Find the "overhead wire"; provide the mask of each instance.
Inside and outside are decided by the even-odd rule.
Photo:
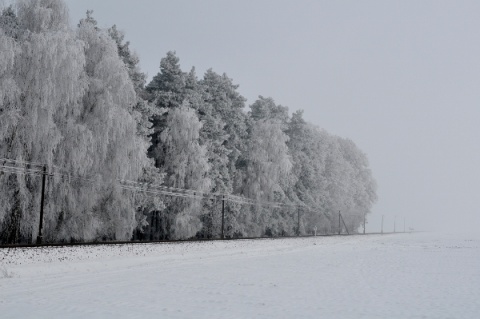
[[[179,188],[145,182],[140,182],[123,179],[114,179],[116,183],[121,189],[158,195],[170,196],[197,199],[204,199],[217,200],[219,199],[241,204],[265,206],[277,208],[287,207],[298,208],[302,208],[310,210],[316,210],[304,204],[300,204],[268,201],[248,198],[231,194],[223,193],[209,193],[196,190]],[[72,181],[77,180],[93,183],[99,182],[99,178],[92,178],[98,175],[92,175],[87,177],[75,175],[70,173],[66,169],[53,165],[53,167],[59,171],[55,172],[54,170],[45,172],[43,169],[37,169],[29,168],[26,166],[42,167],[46,167],[45,164],[2,158],[0,158],[0,171],[6,173],[29,175],[44,175],[52,177],[60,177],[64,180]],[[59,172],[62,171],[67,173]]]

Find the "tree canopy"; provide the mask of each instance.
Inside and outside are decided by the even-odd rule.
[[[220,74],[210,69],[198,79],[194,68],[187,72],[182,70],[179,57],[171,50],[161,59],[158,73],[147,84],[147,76],[140,70],[138,57],[116,25],[108,29],[99,28],[91,10],[73,29],[69,24],[68,9],[62,0],[24,0],[2,9],[0,20],[0,159],[8,159],[25,168],[31,163],[39,163],[47,168],[50,175],[46,199],[45,236],[49,241],[124,240],[134,238],[169,239],[220,236],[218,201],[228,195],[238,199],[227,202],[226,236],[278,236],[310,232],[315,227],[328,233],[336,228],[335,212],[344,211],[349,228],[356,230],[376,200],[376,186],[366,156],[351,140],[335,136],[304,120],[303,111],[289,112],[289,108],[275,103],[274,99],[260,96],[246,109],[246,100],[239,92],[239,86],[225,74]],[[26,174],[13,174],[2,171],[0,175],[0,242],[28,242],[37,235],[38,209],[41,184],[40,178]],[[148,194],[139,187],[125,187],[126,180],[133,185],[157,185],[217,196],[202,200]]]

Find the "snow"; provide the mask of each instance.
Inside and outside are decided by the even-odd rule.
[[[434,233],[317,237],[301,238],[130,245],[44,248],[34,249],[0,249],[0,318],[145,318],[150,315],[163,318],[476,318],[480,313],[480,235],[449,235]]]

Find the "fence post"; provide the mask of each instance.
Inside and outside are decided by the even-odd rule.
[[[43,240],[43,235],[42,233],[43,229],[44,209],[45,186],[46,181],[47,167],[45,164],[43,168],[42,179],[41,197],[40,210],[40,214],[39,229],[36,242],[38,244],[42,244]]]
[[[224,220],[225,212],[224,214],[225,208],[225,195],[222,195],[222,215],[221,232],[221,239],[224,239]]]

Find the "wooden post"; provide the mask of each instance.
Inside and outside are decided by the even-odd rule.
[[[38,244],[42,244],[43,240],[43,229],[44,209],[45,188],[46,181],[47,167],[45,164],[43,168],[42,179],[41,197],[40,210],[40,214],[39,229],[36,242]]]
[[[224,224],[225,208],[225,195],[222,195],[222,214],[221,231],[221,239],[224,239]]]

